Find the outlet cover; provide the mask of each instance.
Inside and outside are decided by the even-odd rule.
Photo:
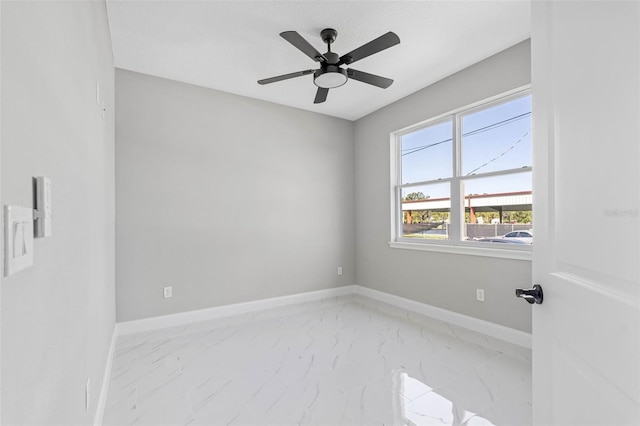
[[[343,269],[342,267],[338,267],[337,270],[337,275],[339,275],[339,276],[343,274]]]
[[[169,287],[165,287],[163,288],[163,292],[164,298],[171,298],[172,296],[172,288],[170,285]]]
[[[485,301],[485,294],[484,289],[477,289],[477,300],[483,302]]]

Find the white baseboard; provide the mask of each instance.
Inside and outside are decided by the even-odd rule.
[[[118,336],[192,323],[290,305],[352,294],[357,294],[410,311],[465,328],[521,346],[528,348],[532,348],[532,335],[528,333],[430,305],[358,285],[351,285],[341,287],[310,292],[246,302],[137,320],[117,323],[114,328],[102,385],[94,420],[94,426],[102,425],[108,391],[116,340]]]
[[[117,326],[115,326],[113,331],[108,355],[99,397],[97,403],[96,411],[94,419],[94,426],[102,426],[104,414],[111,376],[112,364],[114,356],[115,347],[117,336]]]
[[[122,322],[116,324],[118,335],[125,335],[187,324],[194,322],[205,321],[235,315],[253,312],[290,305],[346,295],[355,294],[355,286],[350,285],[341,287],[270,298],[210,308],[130,321]]]
[[[532,335],[528,333],[508,327],[483,320],[430,305],[361,286],[355,285],[355,293],[382,302],[410,311],[468,329],[524,347],[528,348],[532,348]]]
[[[351,294],[357,294],[458,326],[478,332],[524,347],[532,348],[532,334],[508,327],[405,298],[358,285],[350,285],[341,287],[240,303],[137,320],[117,323],[115,335],[124,335],[188,324],[194,322],[204,321],[284,306]]]

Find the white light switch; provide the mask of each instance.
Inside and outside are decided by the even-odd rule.
[[[21,221],[13,221],[11,223],[13,227],[13,236],[11,239],[13,247],[12,259],[18,258],[24,256],[27,252],[26,247],[25,234],[25,223]]]
[[[4,275],[7,276],[33,265],[33,209],[22,207],[5,205],[4,211],[5,217],[5,245],[4,243],[5,252]]]

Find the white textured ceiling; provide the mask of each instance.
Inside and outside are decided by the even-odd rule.
[[[176,1],[106,0],[116,67],[148,74],[352,120],[357,119],[527,38],[530,34],[530,1],[254,1]],[[262,86],[257,84],[258,79],[319,67],[315,63],[278,35],[283,31],[296,30],[322,53],[327,50],[318,33],[326,27],[337,29],[338,37],[331,49],[341,55],[389,31],[395,32],[400,38],[401,44],[354,63],[352,68],[394,79],[394,83],[386,90],[351,80],[345,86],[330,90],[326,103],[313,104],[316,88],[310,75]]]

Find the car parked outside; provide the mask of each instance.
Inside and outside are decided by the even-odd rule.
[[[533,230],[527,230],[529,231],[522,230],[518,230],[520,231],[513,231],[506,234],[501,238],[510,239],[521,241],[528,244],[532,244],[533,242]]]

